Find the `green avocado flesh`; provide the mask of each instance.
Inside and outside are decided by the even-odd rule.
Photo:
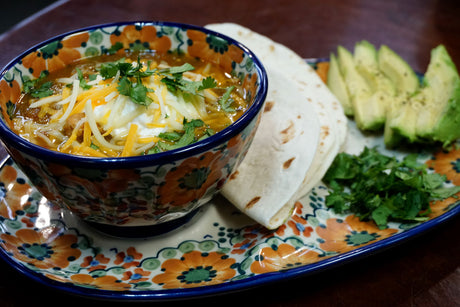
[[[374,45],[366,41],[356,43],[353,54],[342,46],[337,48],[337,57],[331,54],[330,69],[328,75],[328,86],[332,92],[342,104],[346,115],[353,117],[359,129],[366,131],[378,131],[383,130],[385,145],[390,148],[397,146],[403,142],[410,143],[430,143],[439,142],[446,146],[460,137],[460,78],[456,67],[444,46],[440,45],[432,50],[430,62],[421,83],[415,72],[401,57],[388,47],[383,45],[377,50]]]

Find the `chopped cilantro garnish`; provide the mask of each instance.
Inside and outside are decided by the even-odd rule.
[[[199,140],[195,136],[195,129],[203,127],[205,124],[202,120],[198,119],[194,119],[190,121],[184,120],[184,131],[177,131],[162,133],[158,136],[164,140],[158,142],[156,146],[147,153],[157,153],[159,149],[161,151],[165,151],[175,149],[189,145]],[[205,135],[213,132],[212,129],[207,128],[205,131]],[[203,138],[201,136],[200,140]]]
[[[119,93],[123,95],[128,96],[135,102],[142,105],[148,105],[152,102],[151,98],[147,96],[147,93],[154,90],[148,88],[141,83],[134,83],[126,77],[122,77],[119,82],[117,89]]]
[[[120,77],[117,89],[120,94],[130,97],[134,102],[143,105],[149,105],[153,100],[147,96],[147,93],[154,91],[142,84],[142,78],[152,75],[153,71],[150,70],[142,71],[143,66],[138,57],[137,65],[121,61],[105,63],[101,65],[99,72],[104,79],[114,78],[119,71],[121,79]]]
[[[40,75],[37,79],[31,80],[31,79],[27,77],[23,78],[25,79],[23,85],[23,92],[26,94],[30,94],[32,97],[37,98],[42,98],[50,96],[53,94],[53,90],[51,89],[52,85],[53,85],[51,81],[46,82],[42,83],[38,88],[39,83],[49,74],[45,71],[42,71]]]
[[[137,65],[121,61],[105,63],[100,66],[99,72],[104,79],[114,78],[119,72],[120,76],[119,84],[117,88],[120,94],[128,96],[136,103],[144,105],[149,105],[152,101],[147,95],[148,92],[153,90],[146,87],[142,84],[142,78],[157,74],[162,78],[161,80],[167,87],[170,92],[175,93],[180,90],[186,95],[190,94],[195,95],[200,91],[210,88],[214,88],[217,84],[214,78],[207,77],[200,81],[191,81],[183,78],[183,73],[195,69],[191,64],[187,63],[181,65],[159,70],[156,69],[152,70],[149,69],[143,70],[143,65],[138,57]]]
[[[78,67],[77,70],[77,75],[80,83],[79,83],[81,88],[85,90],[87,90],[91,88],[92,86],[87,84],[87,83],[82,72]]]
[[[179,90],[186,94],[190,94],[195,95],[200,91],[210,88],[214,88],[217,84],[214,78],[210,77],[207,77],[200,81],[190,81],[183,78],[182,73],[189,70],[185,70],[180,73],[175,73],[173,67],[160,71],[159,74],[163,77],[161,82],[165,83],[169,91],[175,93]],[[194,67],[189,64],[188,63],[187,68]],[[170,72],[173,71],[173,73]]]
[[[333,208],[336,213],[352,212],[362,220],[373,220],[380,229],[386,228],[389,221],[396,221],[412,223],[427,220],[426,216],[430,211],[429,201],[436,199],[442,199],[452,196],[460,191],[460,186],[444,187],[445,176],[435,173],[428,173],[425,165],[417,162],[415,155],[409,155],[400,162],[395,158],[382,155],[375,149],[370,149],[366,147],[360,155],[352,155],[345,153],[338,154],[323,179],[330,188],[330,193],[326,198],[326,205]]]
[[[231,107],[232,102],[233,104],[233,100],[231,97],[231,92],[234,90],[235,86],[230,86],[219,100],[218,102],[222,109],[223,110],[228,113],[235,112],[234,108]]]

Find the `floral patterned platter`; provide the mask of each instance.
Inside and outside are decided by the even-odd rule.
[[[217,197],[204,207],[186,224],[168,233],[155,237],[139,239],[127,239],[110,237],[95,230],[71,214],[54,206],[38,193],[11,159],[7,158],[0,168],[0,256],[17,270],[31,278],[48,286],[74,294],[97,298],[125,300],[160,300],[193,297],[244,289],[311,273],[370,254],[410,238],[460,213],[459,199],[454,197],[433,203],[429,221],[416,224],[391,223],[387,229],[380,230],[373,223],[361,221],[352,215],[338,215],[323,205],[327,190],[322,184],[316,186],[309,195],[298,201],[290,219],[276,231],[269,231],[242,214],[221,197]],[[419,152],[420,161],[426,161],[430,170],[447,175],[448,184],[460,185],[460,151],[457,147],[448,152]],[[400,156],[404,153],[385,151],[381,137],[363,136],[350,120],[348,138],[345,151],[356,155],[365,147],[378,146],[383,153]]]

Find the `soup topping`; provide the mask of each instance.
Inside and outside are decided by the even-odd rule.
[[[226,127],[239,118],[248,106],[240,80],[226,73],[215,65],[182,55],[130,54],[122,58],[107,55],[83,60],[51,75],[43,73],[37,80],[26,80],[23,85],[23,96],[16,106],[13,119],[14,129],[18,134],[32,142],[50,149],[65,153],[87,156],[107,157],[132,156],[162,152],[188,145],[210,136]]]

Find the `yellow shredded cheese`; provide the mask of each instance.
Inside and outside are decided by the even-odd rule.
[[[129,131],[121,156],[123,157],[130,156],[133,150],[134,145],[136,141],[137,135],[138,124],[131,124],[130,127]]]

